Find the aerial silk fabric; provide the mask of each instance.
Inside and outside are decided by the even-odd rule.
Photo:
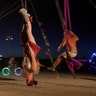
[[[68,68],[71,72],[74,78],[76,78],[75,69],[78,70],[83,66],[83,64],[77,60],[73,58],[67,58],[65,61]]]

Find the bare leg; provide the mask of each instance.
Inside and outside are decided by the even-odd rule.
[[[55,68],[63,61],[64,61],[64,57],[62,56],[58,56],[53,65],[54,69]]]
[[[28,41],[30,41],[34,43],[35,45],[36,43],[35,39],[32,33],[32,26],[30,21],[29,20],[26,24],[26,32],[28,37]]]
[[[59,55],[52,66],[47,68],[48,70],[55,71],[56,67],[63,61],[64,61],[64,58],[61,54],[60,57]]]

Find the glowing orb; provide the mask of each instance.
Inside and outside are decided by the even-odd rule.
[[[18,76],[22,75],[21,74],[21,69],[22,68],[18,67],[14,69],[14,74]]]
[[[11,75],[10,74],[10,69],[8,67],[4,67],[2,70],[2,74],[5,76]]]

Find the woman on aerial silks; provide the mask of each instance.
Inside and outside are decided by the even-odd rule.
[[[41,49],[36,43],[35,39],[32,33],[32,25],[31,24],[32,20],[32,16],[31,16],[28,14],[26,9],[23,8],[19,10],[19,12],[21,15],[23,20],[23,24],[22,31],[20,35],[21,41],[23,47],[24,55],[23,66],[27,73],[26,80],[26,84],[29,86],[36,85],[38,82],[34,80],[34,79],[33,75],[37,68],[36,57],[36,56]]]
[[[61,62],[65,60],[66,64],[68,68],[71,72],[73,74],[74,78],[76,78],[74,68],[75,67],[78,71],[81,67],[82,65],[83,64],[74,59],[74,57],[78,56],[77,55],[78,50],[77,52],[76,42],[79,40],[79,37],[72,32],[73,31],[67,30],[64,32],[64,36],[63,40],[59,46],[57,50],[60,51],[66,44],[66,51],[59,55],[56,60],[52,66],[47,69],[54,71],[55,71],[55,69]]]
[[[63,40],[59,46],[57,50],[60,51],[66,44],[66,51],[59,55],[56,60],[52,66],[53,67],[49,67],[48,69],[54,71],[55,71],[55,68],[63,61],[65,61],[68,68],[71,72],[73,74],[74,78],[76,78],[75,71],[74,72],[74,67],[78,70],[81,68],[82,64],[83,63],[81,63],[77,60],[73,58],[76,57],[78,52],[77,49],[77,48],[76,44],[79,39],[80,38],[71,31],[72,30],[71,26],[70,13],[68,0],[64,0],[64,18],[62,18],[63,16],[63,14],[59,12],[61,12],[58,0],[55,0],[56,2],[57,7],[61,22],[63,30],[64,30],[64,36]],[[63,20],[63,24],[62,22]]]

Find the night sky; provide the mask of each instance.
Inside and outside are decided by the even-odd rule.
[[[89,0],[69,0],[70,12],[72,26],[72,30],[75,34],[79,36],[80,39],[77,44],[78,52],[78,56],[76,56],[80,58],[84,57],[88,58],[91,56],[92,52],[95,52],[96,50],[96,8],[91,4]],[[21,44],[20,39],[20,34],[22,26],[22,20],[20,15],[18,12],[18,11],[21,7],[21,1],[19,0],[0,0],[0,53],[3,57],[14,56],[19,57],[23,56]],[[58,53],[57,48],[62,40],[63,36],[63,31],[58,13],[58,12],[55,5],[55,0],[32,0],[32,3],[34,7],[35,11],[39,21],[43,23],[43,28],[45,29],[45,33],[47,37],[47,39],[50,44],[50,50],[53,58],[57,58],[57,56],[65,50],[64,48],[59,52]],[[36,40],[37,44],[45,50],[47,50],[44,40],[42,36],[37,22],[35,16],[34,11],[29,1],[27,3],[27,9],[30,14],[33,15],[33,34]],[[50,58],[41,52],[37,55],[41,58]],[[13,36],[13,40],[11,41],[6,41],[6,37],[9,35]],[[62,12],[64,13],[63,10],[63,0],[59,0]],[[94,1],[96,0],[92,0],[92,1],[95,5]],[[13,12],[11,11],[14,10]]]

